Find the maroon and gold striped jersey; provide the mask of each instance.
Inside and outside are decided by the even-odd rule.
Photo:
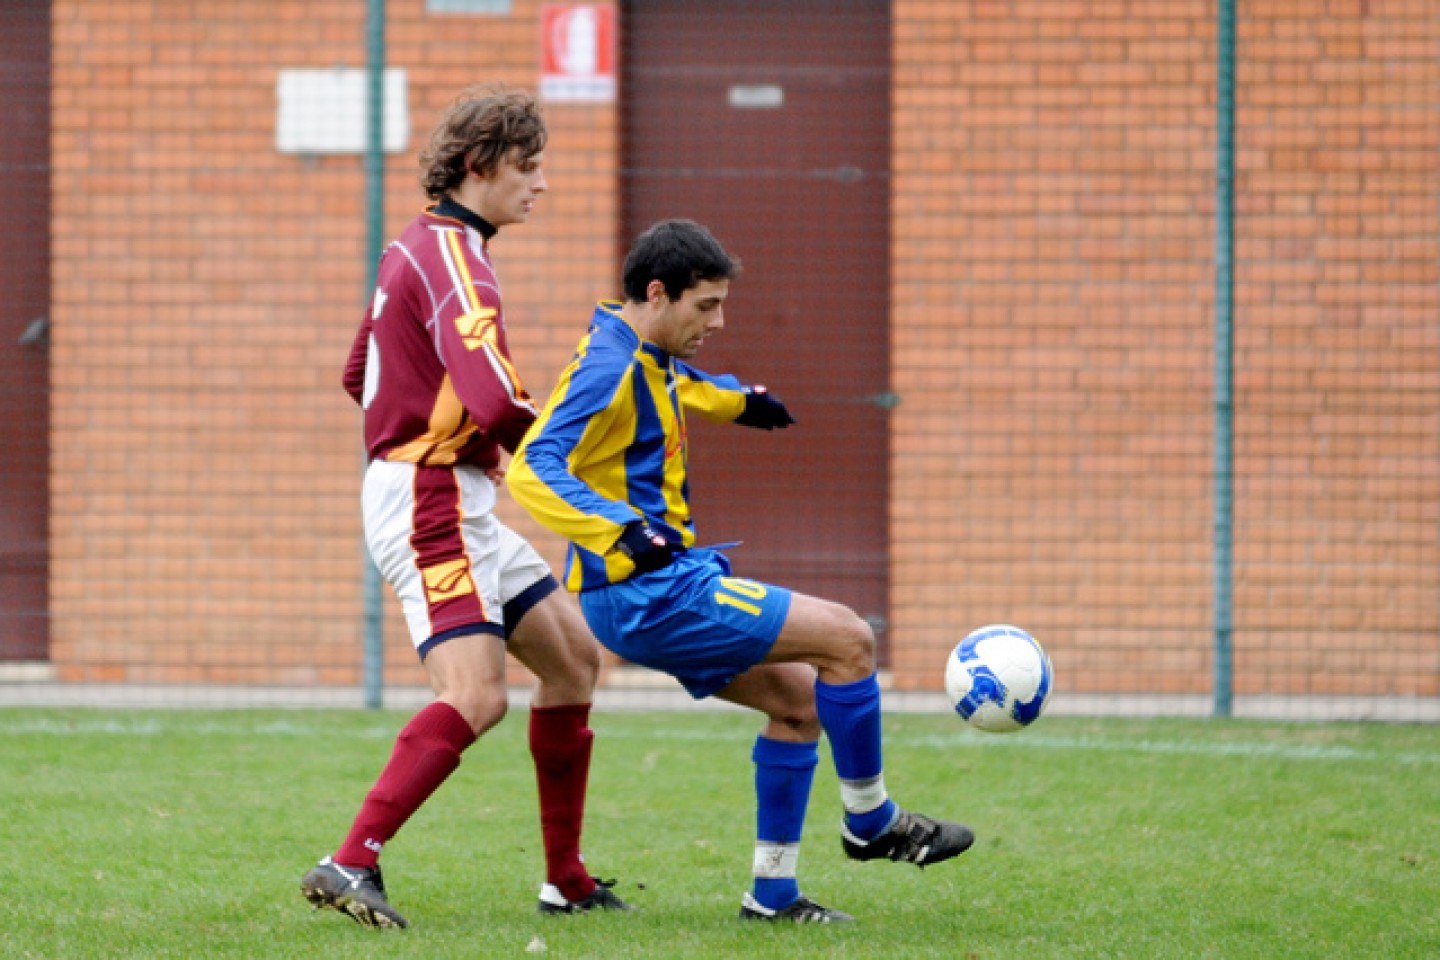
[[[501,292],[486,249],[490,224],[447,199],[420,214],[386,250],[380,262],[376,289],[351,351],[344,375],[344,388],[364,409],[365,440],[369,458],[429,465],[470,464],[484,468],[498,464],[500,447],[513,452],[538,413],[523,387],[507,350]]]

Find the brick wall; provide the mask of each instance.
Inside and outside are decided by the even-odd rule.
[[[903,397],[893,435],[893,652],[897,686],[933,687],[942,655],[965,628],[999,619],[1024,624],[1048,644],[1068,690],[1207,692],[1210,674],[1215,8],[1206,1],[894,2],[893,380]],[[363,300],[364,180],[359,157],[299,158],[274,151],[275,81],[279,68],[364,65],[363,3],[253,3],[55,2],[54,191],[53,660],[66,680],[354,683],[359,675],[358,415],[337,383]],[[1440,658],[1437,293],[1439,20],[1426,0],[1302,3],[1243,3],[1239,31],[1236,337],[1236,675],[1238,691],[1437,694]],[[550,190],[532,222],[495,242],[515,352],[535,394],[544,394],[572,347],[590,300],[614,291],[616,121],[613,107],[551,107]],[[484,79],[536,85],[538,2],[517,0],[510,17],[427,15],[420,0],[391,0],[388,59],[410,73],[411,149],[386,167],[390,235],[420,207],[413,155],[436,114],[459,86]],[[422,682],[389,595],[387,681]],[[559,562],[559,547],[505,504],[501,514]]]
[[[361,466],[358,412],[339,388],[339,375],[365,301],[364,174],[359,156],[304,158],[275,152],[276,76],[281,67],[364,66],[364,3],[63,2],[54,4],[54,309],[52,655],[61,677],[74,680],[355,683],[359,676],[361,567],[358,500]],[[512,345],[535,393],[546,393],[588,317],[586,302],[610,292],[614,257],[613,108],[553,107],[547,165],[551,190],[530,224],[502,235],[492,247],[505,286]],[[538,4],[518,0],[510,17],[427,15],[420,0],[388,5],[388,60],[410,74],[411,149],[386,163],[387,235],[395,234],[423,205],[415,157],[438,113],[465,84],[495,80],[535,88],[538,56]],[[387,681],[423,683],[394,603],[387,594]],[[554,562],[562,554],[547,536],[537,539]],[[506,519],[533,533],[510,508]]]
[[[1440,102],[1440,18],[1433,3],[1413,2],[1330,2],[1318,18],[1305,4],[1274,3],[1244,33],[1248,59],[1240,110],[1243,232],[1237,244],[1239,309],[1250,319],[1237,342],[1237,425],[1241,438],[1237,496],[1243,578],[1237,591],[1238,667],[1252,684],[1293,692],[1436,694],[1440,662],[1440,547],[1435,536],[1440,490],[1440,376],[1440,127],[1435,110]]]
[[[923,685],[959,631],[990,620],[1026,624],[1046,641],[1069,690],[1207,692],[1210,688],[1211,525],[1216,4],[1096,2],[896,3],[893,339],[897,382],[907,385],[896,421],[893,520],[897,676],[902,685]],[[1236,692],[1436,694],[1440,667],[1440,553],[1435,538],[1440,367],[1437,301],[1440,69],[1434,56],[1440,25],[1432,4],[1376,2],[1242,3],[1238,30],[1235,518]]]

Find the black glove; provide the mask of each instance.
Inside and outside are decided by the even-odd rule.
[[[633,561],[637,575],[661,569],[669,565],[677,554],[684,552],[684,546],[671,542],[643,519],[632,521],[626,525],[616,543],[616,549]]]
[[[768,392],[764,385],[745,387],[745,409],[733,422],[746,426],[768,430],[776,428],[785,428],[796,422],[782,401]]]

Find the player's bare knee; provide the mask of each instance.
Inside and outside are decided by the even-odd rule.
[[[587,636],[584,642],[571,643],[570,668],[569,672],[575,685],[592,692],[598,680],[601,667],[601,658],[598,645]]]
[[[771,722],[793,735],[785,738],[796,741],[817,741],[823,729],[814,710],[812,701],[808,712],[803,710],[787,711],[770,717]]]
[[[875,656],[876,644],[873,630],[869,624],[851,611],[844,609],[843,615],[839,616],[836,630],[838,670],[858,680],[870,675],[875,669]]]
[[[803,686],[789,682],[788,677],[785,685],[777,690],[778,696],[771,698],[763,706],[770,724],[769,735],[792,741],[809,741],[818,739],[822,731],[816,708],[813,687],[813,679],[808,679]]]
[[[594,642],[573,643],[567,648],[565,656],[532,668],[541,687],[547,691],[550,699],[559,702],[588,702],[598,681],[601,665],[600,653]]]
[[[469,724],[477,737],[494,727],[503,720],[508,710],[508,698],[504,690],[473,689],[452,693],[444,697]]]

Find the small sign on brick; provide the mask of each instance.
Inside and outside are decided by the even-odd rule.
[[[541,10],[541,97],[549,102],[606,103],[615,101],[616,90],[615,7],[608,5],[567,5],[544,5]]]
[[[355,68],[331,68],[327,69],[281,69],[277,82],[276,146],[279,152],[297,154],[362,154],[367,147],[368,121],[367,70]],[[408,145],[407,75],[403,68],[386,68],[382,81],[383,115],[382,148],[387,153],[402,153]]]

